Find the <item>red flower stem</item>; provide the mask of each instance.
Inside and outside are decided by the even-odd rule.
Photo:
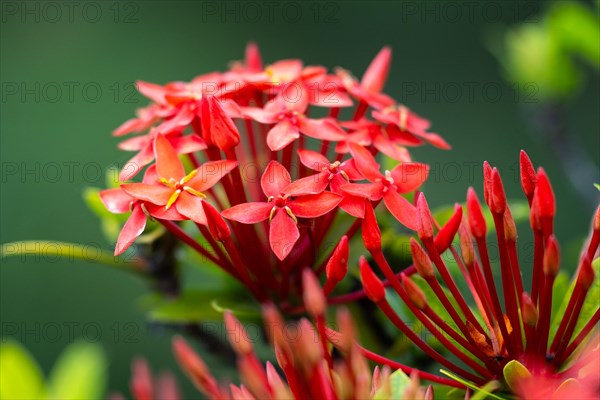
[[[454,247],[450,246],[450,250],[465,279],[474,300],[482,316],[489,321],[491,320],[491,311],[487,307],[485,295],[477,279],[475,268],[478,268],[478,265],[473,264],[471,271],[465,266]],[[485,288],[486,292],[487,288]]]
[[[454,372],[466,378],[475,382],[482,382],[481,378],[462,369],[440,354],[431,347],[405,324],[392,309],[387,300],[384,299],[376,304],[380,309],[393,324],[416,345],[424,352],[437,362],[452,370]],[[483,367],[467,356],[457,348],[442,334],[435,328],[427,318],[418,318],[425,325],[430,325],[426,327],[444,346],[448,350],[471,368],[487,378],[492,378],[491,374]],[[410,304],[410,300],[404,296],[401,295],[404,301]]]
[[[321,147],[320,152],[323,156],[329,159],[328,154],[330,142],[326,140],[323,140]]]
[[[433,239],[424,239],[424,244],[431,259],[437,268],[444,282],[454,297],[466,319],[483,334],[485,334],[484,330],[483,330],[467,304],[462,294],[459,290],[435,246]],[[442,290],[439,291],[446,297]],[[462,320],[459,319],[462,325]]]
[[[490,363],[490,359],[475,345],[471,343],[453,329],[433,310],[427,304],[423,311],[427,317],[431,319],[433,323],[439,326],[441,330],[445,332],[464,348],[470,352],[479,359],[484,362],[489,369],[493,369],[494,366]],[[466,335],[467,338],[471,336]]]
[[[363,100],[361,100],[357,106],[355,112],[355,113],[352,119],[353,121],[357,121],[361,119],[364,115],[366,112],[368,108],[368,104]]]
[[[539,295],[541,291],[541,286],[543,286],[543,256],[544,252],[543,239],[543,234],[541,230],[534,230],[534,266],[532,280],[532,286],[531,297],[535,305],[539,303]]]
[[[562,358],[565,350],[570,341],[578,322],[580,314],[582,308],[588,293],[589,287],[585,288],[582,288],[579,293],[579,298],[574,308],[571,316],[564,336],[560,342],[558,349],[556,354],[558,358]]]
[[[248,272],[248,268],[246,264],[240,255],[236,247],[231,238],[229,238],[222,242],[225,249],[229,255],[235,268],[237,269],[240,275],[242,281],[249,289],[253,294],[261,303],[268,299],[265,290],[260,290],[257,288],[255,283],[250,276]]]
[[[515,299],[515,285],[512,276],[512,270],[510,265],[510,261],[507,249],[507,245],[505,237],[504,222],[503,214],[493,213],[493,217],[496,228],[496,233],[499,250],[500,260],[500,266],[505,309],[512,328],[511,336],[506,339],[511,341],[515,349],[519,347],[517,343],[522,342],[519,315],[519,311]]]
[[[231,274],[235,277],[239,279],[239,277],[234,271],[230,270],[228,265],[220,263],[222,262],[214,256],[199,243],[191,237],[182,229],[178,225],[172,221],[158,219],[156,220],[160,223],[175,236],[200,254],[205,257]]]
[[[455,324],[465,337],[473,346],[477,346],[474,340],[470,334],[465,324],[446,295],[441,286],[435,277],[426,280],[436,296],[441,302],[444,308],[447,310]],[[486,339],[489,339],[485,333],[483,333],[486,337]]]
[[[331,107],[329,111],[329,118],[337,119],[339,115],[341,109],[339,108],[341,107]]]
[[[307,167],[299,161],[299,156],[298,158],[298,162],[299,178],[302,178],[308,176],[309,171]],[[300,137],[298,141],[298,149],[305,149],[306,147],[306,136],[302,135],[300,135]]]
[[[330,228],[334,221],[340,207],[336,207],[336,208],[320,218],[316,221],[314,229],[316,233],[315,243],[318,248],[322,243],[330,229]]]
[[[587,257],[591,260],[593,260],[593,256],[595,255],[597,249],[600,244],[600,230],[594,230],[592,234],[587,252]]]
[[[348,237],[348,240],[351,240],[353,236],[357,233],[360,228],[362,223],[362,219],[357,218],[348,229],[342,236],[345,235]],[[315,271],[317,276],[321,275],[325,270],[327,263],[335,250],[335,246],[330,252],[323,260],[319,267]]]
[[[580,332],[576,337],[569,345],[565,351],[560,359],[555,359],[556,365],[561,365],[576,351],[578,347],[588,335],[595,327],[600,320],[600,309],[597,309],[592,318],[588,321]]]
[[[552,307],[552,294],[555,277],[550,275],[551,276],[546,276],[543,291],[541,298],[539,310],[539,318],[536,330],[536,342],[538,347],[537,352],[540,358],[545,358],[547,351],[549,331]]]
[[[470,271],[471,276],[478,288],[478,293],[483,296],[483,303],[485,307],[485,314],[490,325],[494,323],[495,317],[494,319],[493,307],[491,297],[485,281],[483,277],[483,273],[479,265],[479,262],[475,261],[472,271]]]
[[[316,323],[322,347],[323,353],[327,362],[328,367],[331,372],[333,369],[333,359],[330,352],[328,348],[328,342],[326,334],[325,321],[323,315],[318,315],[316,319]],[[332,380],[333,382],[333,376],[331,376]]]
[[[555,354],[564,334],[568,324],[570,318],[576,305],[579,295],[579,293],[582,289],[579,283],[580,282],[576,282],[572,293],[566,308],[560,324],[555,335],[550,348],[550,353]]]
[[[241,203],[235,203],[237,204],[244,203],[248,202],[245,191],[245,186],[243,182],[240,170],[240,165],[231,171],[230,174],[233,184],[237,200]],[[237,156],[234,148],[230,148],[225,151],[226,158],[231,161],[237,161]]]
[[[425,380],[443,385],[461,389],[465,389],[459,382],[425,372],[419,370],[399,363],[379,355],[364,348],[365,347],[358,346],[361,352],[365,357],[378,364],[386,365],[395,370],[399,369],[410,376],[415,372],[417,373],[419,378]]]
[[[498,326],[499,326],[503,341],[507,347],[509,354],[514,354],[514,349],[511,342],[500,303],[494,281],[485,237],[485,236],[476,238],[477,246],[479,252],[483,267],[484,274],[488,289],[490,291],[490,295],[494,312]]]
[[[227,264],[233,268],[233,266],[230,261],[216,241],[214,239],[209,230],[206,226],[196,223],[195,223],[201,234],[207,242],[216,256],[221,262],[223,264]]]
[[[251,154],[253,160],[256,161],[258,160],[258,153],[256,143],[256,139],[253,127],[253,121],[249,119],[244,119],[244,123],[248,140],[250,146]]]
[[[293,172],[292,169],[292,160],[294,152],[294,143],[296,142],[293,142],[289,144],[282,150],[282,159],[281,163],[284,167],[285,169],[291,173]]]
[[[515,283],[516,292],[517,296],[517,305],[520,306],[520,303],[524,290],[518,256],[516,241],[512,240],[507,240],[510,263],[512,271],[512,276]]]

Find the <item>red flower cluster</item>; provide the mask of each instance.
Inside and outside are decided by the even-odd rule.
[[[299,274],[303,267],[312,266],[320,274],[334,253],[323,255],[328,243],[340,241],[329,236],[331,226],[345,220],[337,210],[343,210],[350,221],[345,240],[358,230],[366,209],[382,200],[394,217],[409,229],[416,229],[416,208],[402,196],[418,189],[427,178],[428,166],[411,161],[407,147],[430,143],[441,148],[450,148],[439,135],[429,132],[429,123],[382,92],[390,68],[391,50],[385,47],[371,63],[360,81],[341,68],[333,74],[320,66],[304,66],[300,60],[282,60],[264,68],[257,47],[249,44],[244,62],[235,63],[229,71],[202,75],[189,82],[175,82],[162,85],[138,82],[139,91],[153,102],[114,131],[115,136],[143,133],[121,143],[119,148],[138,152],[121,170],[121,188],[102,191],[101,197],[108,210],[117,213],[132,211],[118,238],[115,254],[124,252],[144,230],[147,218],[156,219],[183,242],[199,252],[246,285],[259,300],[276,299],[287,300],[291,293],[300,295]],[[382,173],[374,157],[380,152],[398,161],[400,165]],[[206,244],[197,241],[178,221],[190,220],[195,223]],[[315,117],[320,108],[328,109],[327,116]],[[142,182],[130,182],[145,169]]]

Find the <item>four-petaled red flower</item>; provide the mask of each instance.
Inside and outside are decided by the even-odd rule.
[[[203,192],[211,188],[225,175],[237,166],[237,162],[226,160],[210,162],[205,163],[188,174],[185,173],[184,167],[173,147],[163,135],[158,135],[154,146],[156,161],[156,170],[157,178],[151,183],[132,183],[120,185],[122,189],[133,198],[160,206],[167,210],[174,206],[178,213],[200,224],[206,225],[206,218],[202,205],[202,200],[207,197]],[[151,213],[153,216],[160,217]]]
[[[367,198],[372,201],[378,201],[383,198],[385,205],[398,221],[410,229],[416,229],[416,208],[401,195],[418,189],[427,179],[429,169],[428,165],[417,163],[401,163],[393,169],[382,174],[379,165],[371,153],[363,147],[352,143],[350,146],[357,170],[371,183],[364,184],[350,183],[342,186],[342,190],[353,195]]]
[[[267,202],[252,202],[237,205],[222,212],[223,217],[246,224],[253,224],[269,219],[270,224],[269,231],[269,242],[272,250],[280,261],[284,259],[289,255],[300,235],[297,218],[315,218],[326,214],[335,208],[342,199],[341,195],[325,191],[318,194],[291,195],[285,191],[291,183],[291,178],[289,173],[282,165],[275,161],[271,161],[263,173],[261,180],[261,187],[267,198]]]

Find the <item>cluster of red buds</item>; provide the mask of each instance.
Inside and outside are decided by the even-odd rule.
[[[121,254],[143,233],[148,217],[156,220],[184,243],[243,283],[258,301],[297,301],[301,296],[301,270],[308,266],[321,275],[327,268],[329,290],[345,276],[344,255],[347,251],[347,241],[359,230],[367,205],[381,201],[402,224],[411,229],[416,229],[416,208],[401,195],[417,190],[428,176],[428,166],[412,162],[406,147],[430,143],[441,148],[449,147],[439,135],[427,131],[430,123],[381,92],[390,68],[391,50],[384,47],[371,63],[360,81],[341,68],[332,75],[322,66],[304,66],[300,60],[282,60],[264,68],[257,47],[249,44],[244,62],[234,64],[228,72],[203,74],[188,83],[174,82],[162,86],[138,81],[138,90],[153,102],[138,112],[138,116],[126,122],[113,133],[117,136],[144,133],[120,143],[119,148],[138,152],[121,170],[119,188],[101,191],[101,197],[108,210],[115,213],[132,212],[117,240],[115,255]],[[399,162],[398,166],[382,173],[374,156],[380,152]],[[200,242],[177,221],[195,222]],[[345,225],[346,234],[332,237],[333,228]],[[324,110],[330,110],[318,119],[308,114]],[[141,182],[131,182],[145,168]],[[347,110],[348,120],[340,118]]]
[[[407,326],[387,302],[384,284],[363,258],[360,266],[365,295],[370,298],[397,328],[427,354],[453,373],[480,386],[494,380],[505,383],[509,389],[528,398],[597,398],[600,393],[600,375],[592,366],[598,367],[599,349],[593,347],[582,354],[582,346],[600,320],[600,305],[596,293],[590,298],[584,319],[580,318],[584,304],[596,277],[592,266],[600,241],[600,207],[595,211],[590,238],[582,250],[564,314],[554,315],[554,320],[559,321],[557,332],[551,332],[553,288],[560,266],[559,245],[552,229],[556,208],[553,190],[545,171],[541,168],[536,171],[526,153],[522,151],[520,159],[521,185],[530,206],[530,223],[534,239],[533,266],[521,266],[517,249],[517,230],[506,197],[499,171],[484,162],[484,198],[492,215],[500,264],[494,266],[490,258],[486,217],[474,189],[469,187],[466,204],[467,214],[464,218],[462,208],[458,203],[451,218],[441,227],[433,217],[424,195],[420,193],[417,200],[417,232],[421,244],[411,238],[413,266],[397,274],[387,262],[381,247],[381,234],[372,208],[367,210],[362,230],[365,246],[394,291],[408,306],[413,314],[446,349],[460,360],[467,369],[460,367],[435,350]],[[432,309],[431,300],[410,276],[418,274],[451,318],[451,324]],[[469,294],[461,292],[444,259],[448,253],[460,269],[460,279],[466,282]],[[532,268],[532,284],[530,293],[525,291],[522,279],[523,268]],[[457,235],[461,254],[451,245]],[[499,270],[501,286],[494,280],[494,270]],[[547,384],[540,386],[535,382],[542,378]],[[474,309],[469,306],[467,298],[473,299]],[[497,286],[502,290],[503,304]],[[570,397],[560,397],[568,393]]]

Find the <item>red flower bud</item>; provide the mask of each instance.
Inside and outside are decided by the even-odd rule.
[[[225,310],[224,317],[225,327],[228,340],[235,352],[239,355],[246,355],[252,353],[252,344],[242,325],[229,310]]]
[[[132,380],[130,386],[131,392],[135,399],[140,400],[153,400],[153,392],[152,375],[147,362],[144,359],[138,358],[134,360],[132,367]]]
[[[332,255],[329,260],[326,266],[326,273],[327,279],[332,281],[336,283],[341,281],[345,276],[347,272],[348,268],[349,248],[348,242],[348,238],[345,234],[341,239],[339,243],[334,250]]]
[[[506,196],[501,178],[497,168],[492,169],[492,176],[490,206],[491,211],[496,214],[501,214],[505,211],[507,204]]]
[[[470,269],[474,266],[475,255],[474,254],[474,248],[472,240],[467,228],[465,225],[461,225],[461,229],[460,229],[459,233],[461,252],[462,258],[464,262],[466,267]]]
[[[405,275],[401,274],[402,284],[406,291],[412,303],[420,310],[424,310],[427,305],[427,300],[425,295],[423,291],[409,278]]]
[[[537,197],[539,210],[539,214],[541,218],[553,218],[555,214],[555,198],[552,187],[548,178],[544,170],[540,167],[538,170],[537,179]]]
[[[245,54],[245,65],[247,69],[251,72],[259,72],[262,70],[263,66],[261,55],[258,46],[253,42],[249,42],[246,47]]]
[[[538,191],[537,188],[534,192],[531,204],[530,213],[530,219],[529,217],[531,229],[535,231],[542,231],[541,217],[539,211]]]
[[[585,290],[589,289],[593,283],[595,278],[595,273],[592,267],[590,259],[585,255],[581,261],[578,276],[578,282],[583,288]]]
[[[365,218],[362,222],[362,236],[365,247],[369,252],[376,252],[381,250],[381,232],[377,222],[374,210],[370,202],[366,202],[365,214]]]
[[[204,96],[201,101],[201,118],[202,134],[208,145],[212,144],[224,151],[234,147],[238,145],[240,141],[240,135],[236,126],[230,117],[226,113],[220,104],[220,100],[213,96]]]
[[[524,324],[532,328],[536,326],[538,319],[538,312],[536,307],[531,298],[525,291],[522,295],[521,307],[522,311],[522,315]]]
[[[490,164],[486,161],[484,161],[483,166],[483,182],[484,196],[484,200],[491,208],[492,200],[492,194],[493,190],[492,183],[492,168]]]
[[[383,284],[381,281],[372,270],[367,261],[364,257],[360,257],[359,262],[361,280],[366,294],[369,299],[374,302],[377,303],[385,299],[385,289]]]
[[[424,194],[423,193],[419,193],[417,201],[417,231],[418,235],[421,240],[433,238],[433,219]]]
[[[202,204],[207,220],[207,224],[210,232],[214,239],[218,241],[222,242],[231,238],[231,232],[229,227],[219,212],[210,204],[206,201],[203,201]]]
[[[318,280],[314,273],[310,268],[304,269],[302,275],[303,281],[303,302],[308,314],[315,318],[324,314],[326,309],[326,299],[322,289]]]
[[[318,336],[310,322],[306,318],[302,318],[298,324],[299,332],[297,345],[293,346],[296,356],[296,361],[300,364],[310,369],[314,367],[318,364],[323,361],[323,350],[319,343]]]
[[[543,259],[543,266],[544,274],[548,276],[555,276],[559,273],[560,257],[560,253],[559,249],[558,244],[554,235],[550,235],[548,239]]]
[[[429,257],[413,237],[410,241],[413,264],[419,275],[425,279],[429,279],[434,277],[434,270],[431,261]]]
[[[437,251],[441,254],[450,247],[459,228],[461,224],[462,218],[462,208],[459,204],[455,204],[455,212],[448,222],[441,229],[436,236],[434,241]]]
[[[517,233],[516,226],[509,207],[507,207],[504,214],[504,226],[505,240],[509,241],[513,241],[513,242],[517,240]]]
[[[533,194],[536,186],[537,178],[533,165],[529,157],[525,151],[521,149],[520,156],[520,180],[522,189],[524,193],[530,202],[533,197]]]
[[[211,397],[212,396],[220,397],[220,395],[217,383],[215,379],[210,373],[206,365],[189,346],[182,337],[178,336],[173,338],[172,345],[175,356],[180,366],[192,381],[196,387]]]
[[[599,231],[600,229],[600,204],[596,210],[593,221],[593,228],[595,231]]]
[[[487,229],[486,223],[483,214],[479,200],[475,191],[472,187],[469,187],[467,195],[467,203],[468,219],[470,228],[472,235],[476,238],[481,238],[485,237]]]

